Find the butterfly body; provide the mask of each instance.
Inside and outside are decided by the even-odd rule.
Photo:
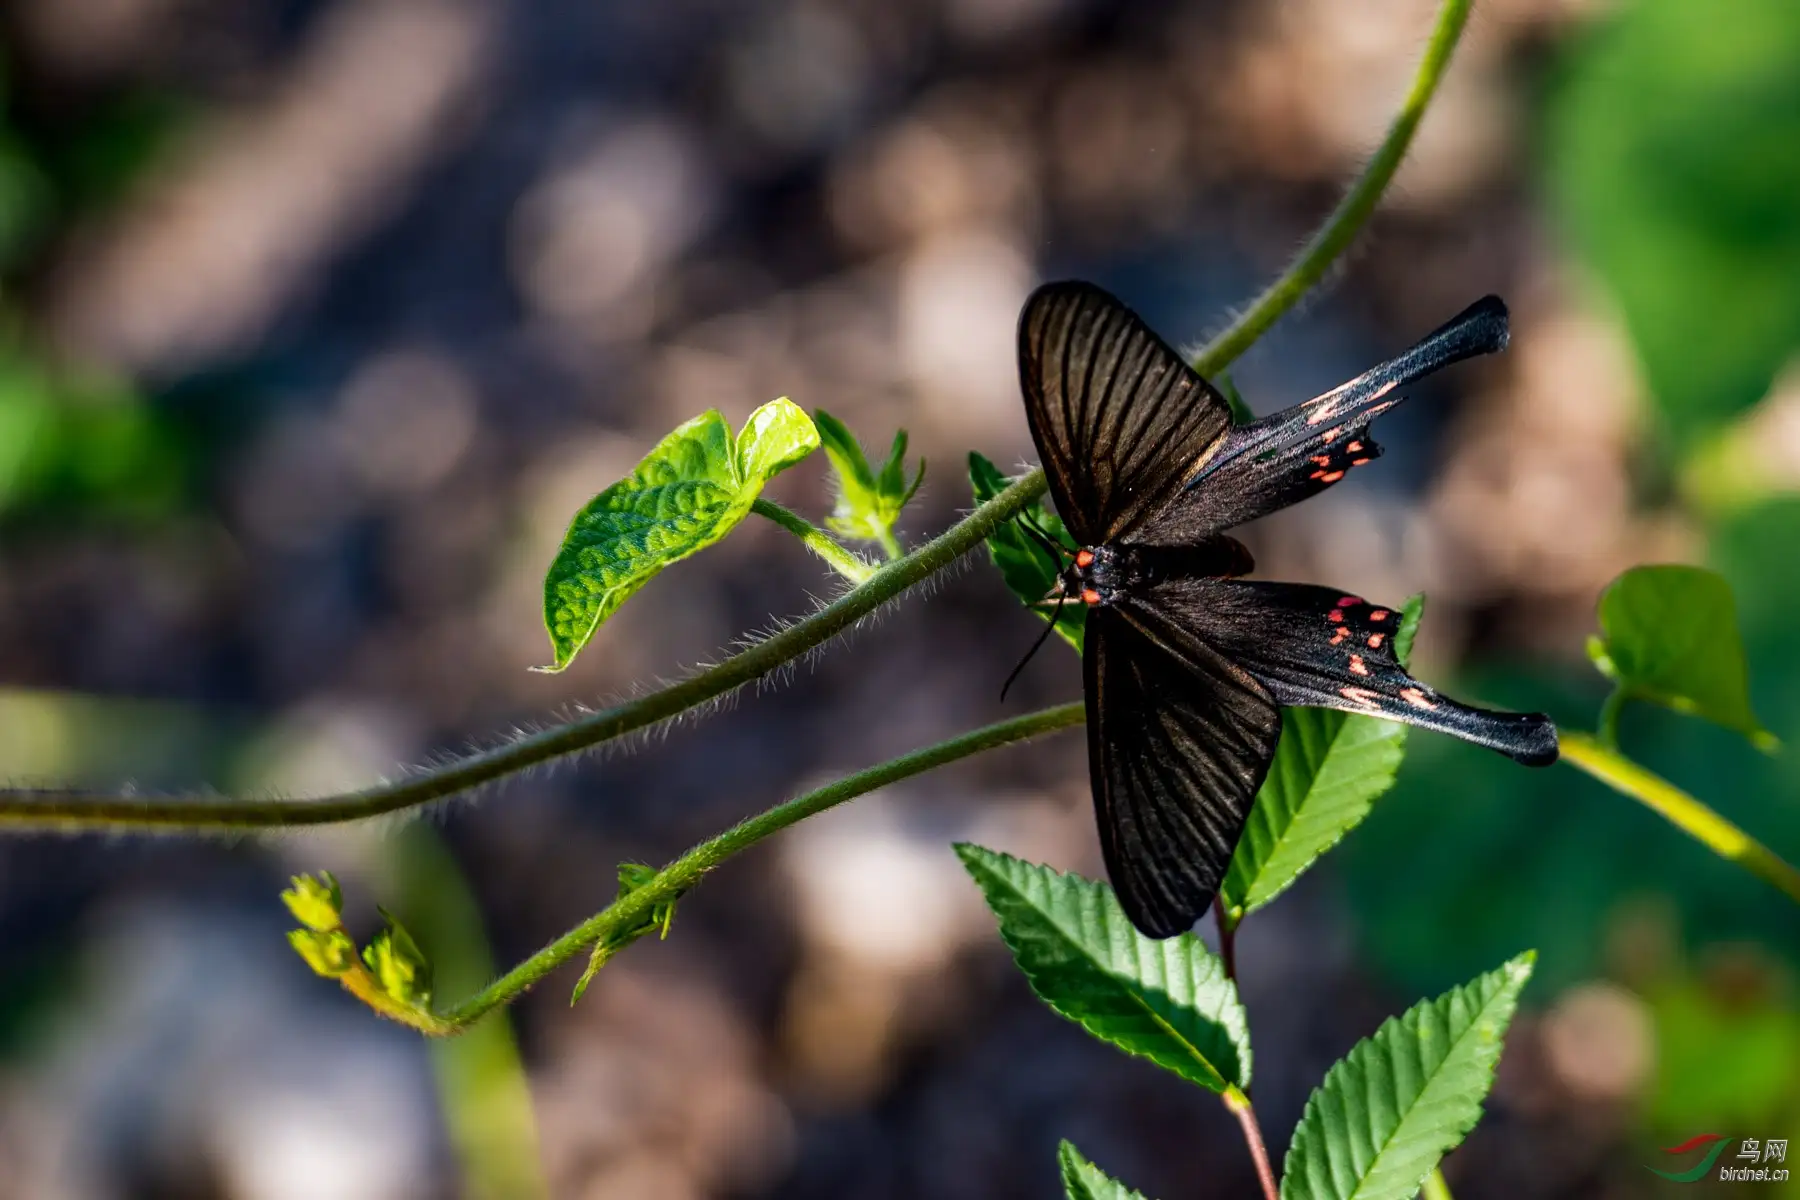
[[[1461,705],[1410,676],[1394,655],[1398,612],[1336,589],[1245,580],[1255,566],[1247,549],[1224,531],[1326,490],[1380,454],[1368,426],[1401,399],[1398,388],[1449,363],[1505,347],[1507,313],[1497,297],[1484,299],[1400,356],[1329,393],[1258,421],[1235,426],[1224,398],[1118,300],[1091,284],[1065,283],[1041,287],[1027,302],[1019,325],[1021,380],[1031,429],[1059,515],[1078,544],[1058,579],[1057,591],[1087,606],[1083,656],[1091,782],[1107,868],[1128,917],[1149,937],[1182,933],[1211,904],[1277,746],[1281,705],[1321,706],[1383,716],[1451,734],[1536,766],[1556,759],[1555,728],[1540,714],[1501,713]]]

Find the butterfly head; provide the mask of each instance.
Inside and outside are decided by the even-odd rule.
[[[1103,546],[1081,548],[1070,558],[1059,581],[1060,590],[1091,607],[1113,604],[1119,588],[1124,582],[1116,550],[1111,546]]]

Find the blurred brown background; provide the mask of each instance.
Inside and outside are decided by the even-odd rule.
[[[904,425],[931,469],[905,531],[916,541],[969,507],[964,455],[1028,461],[1011,335],[1033,282],[1076,275],[1105,283],[1175,341],[1216,332],[1325,214],[1400,102],[1432,19],[1425,1],[675,0],[13,0],[0,12],[0,771],[13,780],[310,793],[357,785],[665,679],[838,588],[790,537],[759,521],[661,577],[606,625],[567,675],[541,676],[540,578],[571,514],[675,424],[710,406],[734,420],[779,394],[834,412],[877,448]],[[449,1113],[505,1091],[439,1089],[428,1048],[312,976],[285,946],[277,891],[293,870],[336,869],[365,920],[389,902],[442,960],[483,953],[443,915],[474,893],[497,961],[512,962],[607,902],[618,861],[662,859],[796,789],[1079,688],[1073,656],[1047,649],[1003,708],[998,685],[1039,629],[975,557],[788,679],[639,745],[514,781],[428,819],[245,842],[26,838],[0,840],[0,1197],[264,1200],[528,1194],[533,1161],[557,1198],[1018,1198],[1056,1195],[1053,1146],[1066,1135],[1108,1170],[1162,1200],[1248,1194],[1254,1186],[1235,1126],[1215,1100],[1089,1040],[1032,1001],[948,845],[964,838],[1097,873],[1080,736],[997,753],[858,801],[732,863],[682,903],[672,936],[622,954],[571,1010],[571,968],[513,1010],[540,1146],[514,1121],[499,1183],[470,1183]],[[1800,505],[1800,62],[1800,5],[1696,0],[1486,0],[1385,206],[1329,286],[1239,364],[1234,379],[1258,412],[1304,399],[1375,363],[1489,290],[1513,306],[1513,350],[1431,381],[1382,425],[1383,466],[1251,532],[1263,575],[1430,600],[1419,660],[1433,681],[1590,727],[1604,687],[1581,656],[1598,590],[1635,561],[1709,561],[1738,589],[1759,713],[1791,745],[1800,740]],[[1458,1197],[1660,1196],[1656,1149],[1706,1131],[1769,1139],[1800,1134],[1800,920],[1777,894],[1567,769],[1538,773],[1417,733],[1400,785],[1330,861],[1243,930],[1238,947],[1257,1050],[1257,1103],[1277,1156],[1322,1070],[1386,1015],[1534,945],[1544,956],[1482,1126],[1447,1166]],[[1800,768],[1691,720],[1632,710],[1626,745],[1794,859],[1800,852]],[[822,455],[779,479],[772,494],[817,519],[829,503]]]

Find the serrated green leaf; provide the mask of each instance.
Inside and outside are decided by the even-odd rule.
[[[714,409],[683,424],[661,441],[628,477],[605,489],[575,516],[545,579],[545,618],[555,657],[548,671],[564,670],[598,626],[660,570],[718,541],[746,516],[768,480],[818,447],[820,437],[805,412],[784,398],[766,404],[751,415],[740,438],[734,438],[723,416]]]
[[[1702,568],[1676,565],[1634,566],[1614,580],[1602,595],[1598,612],[1603,640],[1589,639],[1589,655],[1631,697],[1646,700],[1707,719],[1743,734],[1762,750],[1779,745],[1757,718],[1750,705],[1744,652],[1731,588],[1721,574]]]
[[[1286,1156],[1280,1194],[1284,1200],[1412,1200],[1429,1172],[1477,1124],[1519,995],[1531,973],[1536,954],[1528,951],[1497,969],[1385,1022],[1373,1036],[1359,1043],[1331,1069],[1309,1100]]]
[[[316,973],[327,978],[335,978],[344,974],[356,962],[356,949],[353,940],[342,930],[320,931],[302,929],[289,931],[287,936],[291,946]]]
[[[310,930],[323,933],[336,929],[341,925],[342,892],[337,880],[329,871],[322,871],[316,876],[304,874],[292,877],[291,886],[281,893],[281,898],[294,917]]]
[[[1064,1140],[1059,1144],[1058,1161],[1067,1200],[1145,1200],[1142,1194],[1111,1178],[1084,1157],[1070,1141]]]
[[[1269,903],[1369,814],[1375,799],[1391,787],[1404,755],[1405,726],[1380,718],[1325,709],[1285,708],[1282,713],[1283,730],[1271,768],[1256,798],[1219,895],[1232,922]]]
[[[1160,941],[1146,938],[1132,927],[1109,886],[968,844],[955,848],[999,920],[1001,934],[1035,993],[1057,1013],[1077,1023],[1098,1038],[1215,1092],[1250,1084],[1252,1061],[1246,1017],[1235,987],[1218,959],[1191,933]]]
[[[996,565],[1009,589],[1027,606],[1036,605],[1053,588],[1062,568],[1062,562],[1026,531],[1017,518],[996,528],[986,539],[991,561]],[[992,462],[976,452],[969,453],[970,482],[976,504],[985,503],[1011,483]],[[1078,651],[1082,649],[1087,606],[1071,601],[1062,607],[1055,630]],[[1077,550],[1058,516],[1041,502],[1026,510],[1040,530],[1071,550]],[[1054,610],[1042,607],[1031,608],[1044,620],[1050,620]]]

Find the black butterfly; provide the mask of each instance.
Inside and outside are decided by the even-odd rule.
[[[1322,396],[1253,423],[1235,425],[1224,398],[1118,300],[1091,284],[1058,282],[1035,291],[1020,316],[1019,355],[1028,419],[1057,509],[1077,543],[1052,595],[1088,605],[1083,661],[1091,778],[1106,866],[1128,917],[1147,936],[1165,938],[1187,930],[1213,901],[1274,753],[1281,727],[1278,705],[1327,707],[1379,715],[1460,737],[1534,766],[1557,759],[1556,729],[1544,715],[1500,713],[1460,705],[1409,676],[1393,654],[1398,612],[1335,589],[1239,580],[1254,568],[1248,549],[1223,531],[1313,496],[1380,454],[1368,423],[1401,400],[1396,389],[1453,362],[1506,347],[1507,311],[1498,297],[1486,297],[1397,358]]]

